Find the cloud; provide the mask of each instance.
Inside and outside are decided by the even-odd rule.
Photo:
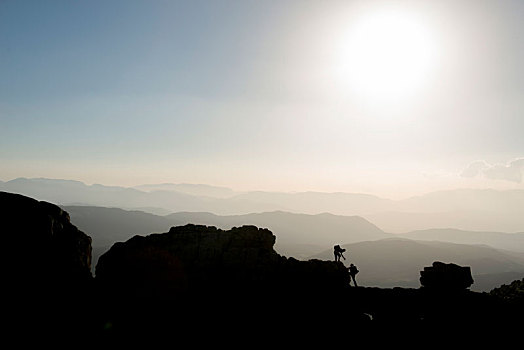
[[[502,180],[520,183],[523,181],[524,163],[524,158],[517,158],[506,164],[490,164],[482,160],[476,161],[468,165],[468,167],[462,171],[461,176],[471,178],[478,176],[483,176],[489,179],[498,180]]]
[[[482,173],[484,170],[489,169],[490,165],[484,161],[480,160],[481,161],[476,161],[472,163],[465,169],[463,171],[461,174],[462,177],[466,177],[470,178],[475,177]]]

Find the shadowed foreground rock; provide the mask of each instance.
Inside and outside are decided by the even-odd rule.
[[[508,285],[505,284],[499,287],[492,290],[490,294],[500,299],[504,300],[518,308],[522,309],[524,305],[524,277],[520,280],[516,280]]]
[[[269,230],[246,226],[225,231],[216,228],[189,224],[185,226],[174,227],[167,233],[133,237],[125,243],[117,243],[105,254],[101,256],[96,269],[96,281],[109,308],[115,308],[111,322],[117,326],[123,323],[128,327],[130,322],[135,322],[143,327],[142,319],[155,319],[154,324],[158,327],[159,314],[155,310],[170,310],[176,318],[162,319],[162,325],[184,325],[205,320],[220,326],[222,322],[239,327],[271,321],[275,326],[289,318],[302,322],[324,316],[332,322],[337,318],[332,309],[344,306],[339,304],[342,294],[349,288],[349,273],[342,263],[316,260],[302,261],[281,256],[273,250],[276,238]],[[132,310],[129,315],[125,310]],[[349,319],[346,313],[344,319]]]
[[[7,248],[2,253],[2,257],[11,268],[7,270],[10,278],[28,280],[44,279],[66,284],[86,281],[91,278],[91,238],[71,224],[68,213],[55,205],[12,193],[0,192],[0,220],[2,227],[2,245]]]
[[[55,342],[77,336],[76,340],[116,340],[115,346],[139,338],[168,340],[174,346],[185,344],[212,345],[250,344],[275,346],[283,341],[296,346],[311,346],[312,340],[320,340],[320,344],[344,338],[350,342],[340,342],[341,346],[353,345],[349,339],[361,338],[369,345],[419,338],[423,343],[439,341],[471,340],[471,333],[463,330],[473,326],[484,342],[486,337],[503,334],[504,339],[519,339],[523,309],[521,280],[489,293],[474,293],[467,289],[472,283],[470,270],[451,264],[436,264],[424,270],[421,289],[350,287],[348,269],[340,262],[315,260],[303,261],[281,256],[274,251],[275,237],[269,230],[246,226],[225,231],[211,227],[192,225],[171,228],[167,233],[136,236],[126,242],[116,244],[100,258],[94,280],[90,274],[90,238],[70,223],[68,215],[55,205],[0,191],[3,274],[2,285],[5,295],[2,312],[3,330],[10,334],[20,330],[26,338],[42,332]]]
[[[433,263],[431,267],[424,267],[424,270],[420,272],[420,282],[423,287],[434,290],[449,291],[457,291],[469,288],[474,283],[471,273],[470,267],[464,267],[451,263],[447,264],[438,261]]]
[[[126,242],[116,244],[100,258],[96,271],[97,288],[104,313],[112,334],[131,331],[171,332],[175,328],[179,336],[193,333],[196,327],[201,331],[223,333],[232,330],[257,337],[261,329],[270,328],[274,340],[282,333],[289,339],[290,327],[304,333],[335,337],[352,331],[409,329],[421,335],[431,333],[433,329],[445,328],[449,334],[458,335],[452,329],[460,330],[463,324],[475,325],[479,329],[492,328],[494,324],[509,327],[514,324],[516,314],[511,310],[511,306],[484,293],[477,293],[466,290],[472,283],[470,270],[453,264],[436,263],[422,273],[425,286],[419,289],[350,287],[348,269],[340,262],[315,260],[301,261],[281,256],[272,249],[276,238],[269,230],[246,226],[225,231],[214,227],[188,225],[172,228],[168,233],[136,236]]]
[[[0,214],[2,249],[1,259],[3,268],[2,279],[2,290],[4,297],[3,315],[8,324],[19,329],[46,329],[48,332],[85,328],[92,320],[85,310],[89,304],[88,297],[92,282],[91,267],[91,238],[79,230],[70,222],[69,215],[57,206],[46,202],[42,202],[17,194],[0,192]]]
[[[124,243],[117,243],[105,254],[101,257],[96,269],[97,281],[113,289],[126,289],[137,296],[156,295],[172,299],[174,295],[188,293],[220,293],[224,292],[238,294],[263,290],[270,292],[295,290],[300,291],[330,292],[344,289],[349,283],[349,275],[343,265],[327,261],[313,260],[307,262],[281,256],[275,252],[273,248],[276,238],[269,230],[246,226],[225,231],[213,227],[190,225],[172,228],[168,233],[134,237]]]

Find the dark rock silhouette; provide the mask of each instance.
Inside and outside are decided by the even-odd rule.
[[[172,228],[167,233],[136,236],[123,243],[117,243],[106,253],[100,257],[96,270],[96,280],[100,289],[104,291],[102,298],[106,300],[108,309],[116,308],[114,314],[109,316],[113,324],[125,324],[127,328],[139,324],[140,328],[151,327],[151,323],[143,324],[141,320],[154,319],[154,329],[168,324],[179,328],[199,319],[204,315],[208,322],[216,322],[216,327],[220,326],[222,317],[228,314],[228,324],[237,327],[260,325],[271,319],[275,326],[287,322],[287,318],[274,317],[278,310],[301,322],[314,316],[332,318],[333,303],[340,303],[342,293],[346,291],[349,284],[349,273],[342,263],[318,260],[302,261],[281,256],[272,249],[276,238],[269,230],[246,226],[225,231],[212,227],[191,224]],[[155,314],[153,318],[150,311],[158,308],[175,312],[179,318],[166,320]],[[343,315],[345,319],[359,315]]]
[[[318,260],[302,261],[281,256],[274,251],[273,246],[277,238],[267,229],[260,229],[254,226],[244,226],[226,231],[212,227],[190,224],[171,228],[168,233],[145,236],[136,236],[124,243],[116,243],[106,254],[102,255],[96,268],[96,277],[99,282],[116,287],[125,285],[132,288],[135,283],[140,286],[144,286],[142,279],[158,281],[162,288],[151,281],[147,284],[151,292],[155,294],[164,287],[172,291],[197,293],[202,290],[215,291],[275,289],[316,289],[329,290],[342,289],[349,283],[349,275],[342,265]]]
[[[283,339],[295,345],[309,345],[312,339],[326,341],[343,336],[364,336],[369,329],[367,341],[372,343],[378,338],[372,335],[408,330],[421,339],[432,339],[437,329],[442,340],[465,337],[463,325],[472,326],[485,335],[499,334],[501,329],[508,340],[521,325],[523,279],[488,293],[476,293],[467,289],[472,283],[470,268],[437,262],[421,271],[421,289],[350,287],[349,272],[342,262],[316,260],[302,261],[278,255],[273,248],[276,238],[271,231],[253,226],[244,226],[226,231],[211,227],[196,225],[173,227],[166,233],[136,236],[125,242],[117,243],[99,259],[94,280],[90,273],[90,239],[70,222],[67,214],[54,205],[18,195],[0,192],[3,253],[5,272],[2,277],[3,290],[7,292],[3,316],[8,323],[27,334],[43,331],[57,339],[77,334],[86,339],[134,339],[138,334],[153,339],[157,335],[165,338],[216,345],[221,340],[245,345],[244,341],[262,339],[273,344]]]
[[[499,287],[492,290],[489,294],[496,297],[513,304],[518,307],[524,307],[524,277],[523,279],[514,281],[508,285],[503,285]]]
[[[63,283],[72,283],[91,279],[91,238],[79,230],[70,222],[69,215],[57,206],[46,202],[40,202],[24,196],[0,191],[0,211],[3,235],[2,234],[3,245],[8,248],[2,254],[2,258],[6,260],[11,267],[7,272],[10,278],[17,278],[24,274],[23,280],[39,279],[52,280]]]
[[[470,267],[464,267],[451,263],[448,264],[436,261],[432,265],[431,267],[424,267],[424,270],[420,272],[420,282],[423,287],[436,290],[460,290],[468,288],[473,284],[473,280]]]
[[[42,202],[17,194],[0,192],[0,218],[2,246],[2,290],[4,298],[3,316],[10,326],[15,326],[19,329],[52,331],[56,330],[71,331],[75,329],[89,329],[92,320],[84,308],[90,309],[89,295],[92,287],[91,262],[91,238],[79,230],[70,222],[68,214],[57,206],[46,202]]]

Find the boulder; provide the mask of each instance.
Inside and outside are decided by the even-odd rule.
[[[451,263],[444,263],[436,261],[432,265],[431,267],[424,267],[424,270],[420,272],[420,282],[423,287],[432,290],[448,290],[452,291],[459,290],[463,290],[468,288],[474,283],[471,273],[470,267],[464,267]]]

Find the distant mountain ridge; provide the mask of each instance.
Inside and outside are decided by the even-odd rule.
[[[509,250],[524,253],[524,233],[512,233],[490,232],[476,232],[453,229],[428,229],[397,235],[401,237],[422,241],[442,241],[460,244],[481,244],[490,246],[499,249]]]
[[[325,214],[310,215],[281,212],[272,212],[231,216],[220,216],[209,213],[197,213],[183,212],[162,216],[136,211],[129,211],[116,208],[111,208],[80,206],[62,206],[70,215],[75,224],[90,234],[93,240],[93,261],[115,242],[127,240],[134,235],[165,231],[169,227],[188,224],[196,224],[214,226],[226,230],[236,226],[251,225],[269,229],[278,236],[275,248],[280,254],[295,257],[300,259],[316,253],[335,244],[356,242],[364,240],[382,239],[391,236],[361,217],[348,217]]]
[[[349,330],[363,339],[387,331],[406,331],[406,326],[422,339],[431,339],[444,324],[447,337],[454,328],[463,336],[465,324],[493,334],[496,325],[505,333],[518,334],[522,308],[521,278],[514,278],[510,286],[502,286],[491,293],[479,293],[465,289],[471,284],[470,267],[436,261],[431,265],[435,273],[430,280],[426,264],[415,267],[427,275],[423,288],[375,288],[361,284],[374,272],[385,273],[385,283],[395,280],[410,282],[404,272],[414,269],[409,263],[423,264],[433,252],[443,259],[468,259],[474,270],[481,270],[493,276],[502,269],[508,275],[524,267],[524,260],[511,259],[488,247],[456,245],[445,243],[422,243],[398,238],[347,244],[347,256],[360,266],[359,287],[350,282],[349,272],[344,263],[332,261],[329,249],[322,253],[327,258],[304,261],[279,255],[273,248],[277,237],[272,231],[254,226],[244,226],[225,231],[212,226],[188,225],[173,227],[167,232],[134,236],[126,241],[113,244],[97,264],[95,278],[89,274],[92,238],[72,224],[70,215],[54,204],[0,191],[2,222],[6,246],[3,278],[9,303],[3,308],[8,334],[55,334],[57,329],[70,337],[53,337],[53,345],[62,340],[70,343],[71,334],[95,343],[109,339],[123,343],[140,336],[150,344],[156,340],[186,343],[204,335],[216,346],[216,337],[240,339],[242,343],[260,337],[261,331],[269,334],[271,343],[281,342],[286,333],[295,345],[302,340],[311,344],[311,339],[290,332],[290,321],[302,334],[319,334],[319,340]],[[147,226],[155,215],[112,208],[77,207],[76,218],[105,217],[120,223],[122,218],[138,217],[136,222],[124,222],[130,229],[138,221]],[[333,215],[320,214],[311,219],[333,221]],[[458,270],[468,272],[460,280],[455,277]],[[364,218],[349,218],[353,222],[365,224]],[[288,217],[288,213],[268,213]],[[471,343],[469,333],[463,338]],[[345,222],[347,218],[335,218]]]
[[[450,227],[469,231],[524,232],[524,190],[510,190],[506,191],[463,189],[435,192],[402,200],[391,200],[365,194],[351,193],[332,193],[310,192],[284,193],[256,191],[239,193],[227,188],[207,185],[181,184],[158,184],[142,185],[130,188],[117,186],[87,185],[81,182],[72,180],[32,179],[18,178],[0,184],[0,190],[17,193],[63,205],[75,204],[145,210],[151,213],[163,215],[175,212],[208,212],[220,215],[237,215],[276,211],[282,211],[307,214],[317,214],[327,212],[337,215],[352,216],[362,216],[388,232],[403,233],[416,230]]]
[[[357,265],[360,271],[356,280],[363,285],[389,288],[397,286],[417,288],[420,284],[417,273],[421,266],[431,265],[432,261],[452,262],[471,267],[474,283],[471,289],[478,291],[488,291],[502,284],[524,277],[524,254],[510,254],[487,246],[458,244],[446,242],[428,241],[418,241],[400,238],[392,238],[380,240],[341,245],[346,251],[347,266],[350,262]],[[319,259],[329,259],[332,255],[331,249],[309,257]]]
[[[512,233],[519,232],[523,232],[524,222],[524,213],[517,211],[511,211],[505,212],[501,210],[497,211],[458,211],[420,212],[402,212],[398,211],[384,212],[379,212],[361,215],[365,218],[374,223],[388,232],[401,234],[412,231],[417,231],[436,228],[452,228],[467,231],[482,231],[505,232]]]
[[[469,240],[463,244],[453,243],[453,237],[441,236],[439,241],[433,236],[415,232],[408,238],[384,232],[374,225],[361,217],[348,217],[325,214],[310,215],[281,212],[274,212],[229,216],[220,216],[209,213],[180,212],[164,216],[159,216],[138,211],[129,211],[113,208],[67,206],[63,207],[70,215],[72,221],[82,230],[89,233],[93,240],[93,260],[95,265],[99,256],[108,250],[113,243],[125,241],[135,235],[163,232],[173,226],[180,226],[191,223],[218,227],[225,230],[246,225],[256,225],[257,227],[270,229],[278,237],[274,248],[280,254],[301,259],[320,257],[324,259],[332,259],[332,246],[337,243],[347,246],[346,263],[353,262],[364,267],[368,272],[361,274],[364,283],[385,287],[397,286],[418,287],[416,270],[431,260],[453,259],[466,265],[473,264],[475,277],[474,289],[487,291],[493,287],[520,278],[524,275],[524,247],[518,244],[524,234],[489,233],[485,235],[481,232],[461,232]],[[501,251],[507,246],[512,246],[512,251]],[[395,240],[404,244],[394,245]],[[499,238],[500,242],[488,239]],[[455,241],[461,241],[459,235]],[[488,242],[496,247],[488,246]]]
[[[151,192],[156,191],[173,191],[187,194],[191,195],[215,198],[227,198],[235,196],[240,193],[234,191],[230,188],[214,186],[205,184],[188,184],[184,183],[180,184],[166,183],[161,184],[150,184],[134,186],[133,188],[137,189],[141,191]]]
[[[308,251],[313,251],[342,242],[354,242],[366,240],[380,239],[391,236],[360,216],[340,216],[327,213],[313,215],[305,214],[298,214],[279,211],[261,213],[230,216],[219,216],[206,213],[176,213],[166,216],[170,219],[174,219],[178,222],[211,225],[226,228],[250,224],[269,229],[273,232],[278,233],[278,238],[275,247],[282,254],[299,258],[305,257]],[[296,244],[301,248],[297,249]]]

